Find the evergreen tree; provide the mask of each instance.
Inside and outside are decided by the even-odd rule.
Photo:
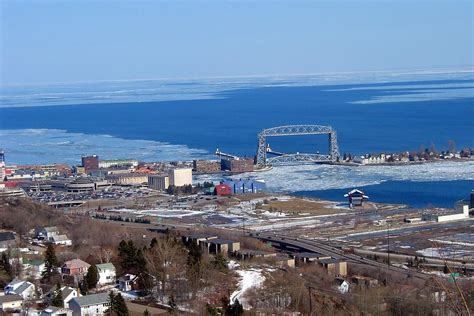
[[[89,268],[85,277],[85,281],[88,289],[92,289],[95,288],[98,282],[99,278],[97,267],[95,265],[91,265]]]
[[[1,256],[1,263],[0,261],[1,267],[10,278],[13,277],[13,271],[10,263],[10,259],[6,252],[3,252]]]
[[[150,316],[150,314],[147,308],[143,313],[143,316]]]
[[[64,307],[64,303],[62,295],[61,287],[59,281],[56,286],[56,290],[54,291],[53,296],[51,303],[52,306],[60,307]]]
[[[151,240],[150,244],[150,248],[153,248],[158,242],[156,238],[155,237]]]
[[[49,243],[45,252],[44,258],[45,264],[45,268],[42,273],[42,275],[43,279],[47,279],[48,280],[57,273],[58,263],[53,244]]]
[[[234,303],[235,304],[228,304],[226,308],[225,307],[225,311],[224,315],[227,316],[239,316],[243,315],[244,311],[242,304],[240,303],[238,299],[236,299]]]
[[[129,314],[127,306],[125,301],[121,295],[120,293],[116,294],[116,295],[111,291],[109,295],[109,299],[108,302],[110,307],[109,308],[107,312],[108,315],[119,316],[128,316]]]
[[[221,271],[227,271],[228,269],[227,265],[227,261],[225,257],[223,255],[219,254],[217,255],[216,255],[212,263],[215,268]]]

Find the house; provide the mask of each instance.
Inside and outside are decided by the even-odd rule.
[[[50,236],[49,241],[52,243],[56,245],[72,246],[72,241],[66,236],[68,235],[55,235],[51,237]]]
[[[352,190],[343,196],[348,198],[349,206],[351,208],[355,206],[363,206],[363,201],[367,199],[369,199],[369,197],[365,195],[363,191],[356,189],[354,189]]]
[[[236,251],[240,250],[240,242],[230,240],[220,239],[210,239],[212,240],[207,240],[200,242],[201,247],[203,248],[206,253],[227,255],[228,253],[232,253]]]
[[[36,279],[42,278],[42,274],[45,269],[45,262],[42,260],[37,259],[33,259],[29,260],[27,259],[23,261],[23,268],[26,272],[27,275],[32,277]]]
[[[37,229],[36,230],[36,235],[37,239],[44,240],[50,240],[51,237],[55,236],[60,234],[59,230],[56,226],[52,226],[50,227],[41,227]]]
[[[12,295],[6,295],[0,296],[0,308],[1,314],[3,314],[7,312],[17,311],[21,310],[23,301],[23,299],[20,295],[14,294]]]
[[[76,283],[83,279],[84,276],[87,272],[90,266],[91,265],[79,259],[72,259],[74,260],[66,261],[64,264],[61,268],[61,273],[63,277],[63,279],[70,277],[72,277]]]
[[[118,286],[119,290],[123,292],[127,292],[132,290],[135,289],[138,282],[138,276],[131,274],[127,274],[119,278],[119,282]]]
[[[38,315],[43,316],[72,316],[73,314],[72,310],[66,308],[51,306],[49,306]]]
[[[27,299],[33,299],[35,295],[35,286],[33,283],[26,281],[22,281],[18,279],[15,279],[9,283],[4,289],[5,294],[7,295],[11,295],[16,294],[22,297],[22,299],[26,300]]]
[[[336,285],[336,287],[338,291],[342,294],[346,294],[349,290],[350,285],[349,282],[348,282],[342,278],[337,278],[335,279]]]
[[[74,276],[78,275],[82,275],[86,274],[90,266],[91,265],[87,263],[80,259],[71,259],[73,260],[66,261],[62,267],[61,268],[61,273],[64,275]]]
[[[67,286],[60,287],[61,291],[61,295],[63,299],[64,305],[65,308],[69,308],[69,303],[72,299],[80,296],[80,294],[78,291],[78,289]],[[45,296],[45,301],[49,302],[50,304],[54,296],[56,291],[56,287],[54,287],[50,289],[50,290]]]
[[[13,232],[0,232],[0,248],[5,248],[5,249],[16,245],[16,243],[15,236]]]
[[[93,294],[80,297],[74,298],[69,302],[69,307],[72,311],[73,316],[79,316],[100,315],[104,315],[106,311],[109,307],[109,294],[105,292],[101,293]]]
[[[116,271],[115,266],[111,263],[106,263],[102,264],[97,264],[96,266],[98,273],[99,276],[98,285],[112,284],[115,283],[116,275]]]

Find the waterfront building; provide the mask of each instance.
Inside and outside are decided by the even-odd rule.
[[[106,180],[113,184],[118,185],[130,186],[131,185],[138,185],[147,184],[148,180],[148,174],[138,173],[125,173],[123,174],[113,174],[106,176]]]
[[[90,173],[91,171],[98,170],[99,168],[99,158],[97,155],[93,155],[91,156],[83,156],[82,159],[82,165],[86,174]]]
[[[238,159],[221,159],[221,170],[236,173],[251,172],[253,171],[254,161],[252,158],[242,158]]]
[[[457,220],[468,219],[469,217],[469,206],[467,205],[459,205],[456,209],[457,213],[449,212],[441,212],[433,213],[431,212],[422,214],[422,220],[424,221],[428,221],[443,222]]]
[[[155,190],[163,191],[169,188],[169,177],[168,175],[158,174],[151,174],[149,175],[148,176],[148,187]]]
[[[174,186],[179,187],[187,185],[192,185],[192,169],[190,168],[178,168],[174,169],[169,170],[169,184]]]
[[[239,179],[241,180],[227,180],[223,182],[223,184],[228,185],[230,188],[232,194],[246,194],[257,193],[262,192],[266,190],[266,183],[262,180],[249,179],[245,180]]]
[[[363,201],[369,198],[369,197],[364,194],[361,190],[356,189],[352,190],[343,196],[348,198],[349,206],[350,207],[352,208],[354,206],[363,206]]]
[[[196,173],[219,173],[221,170],[221,162],[217,160],[193,160],[193,171]]]

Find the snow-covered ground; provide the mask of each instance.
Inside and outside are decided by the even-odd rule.
[[[262,275],[263,269],[257,268],[244,269],[246,270],[241,269],[235,271],[239,276],[240,279],[238,284],[238,288],[231,294],[230,299],[231,305],[238,299],[241,304],[243,305],[244,309],[250,309],[251,307],[246,300],[245,293],[249,290],[253,288],[258,288],[262,285],[266,278]]]

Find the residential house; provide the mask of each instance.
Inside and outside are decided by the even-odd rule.
[[[0,232],[0,248],[4,248],[4,249],[15,246],[16,244],[15,236],[13,232]]]
[[[0,296],[0,308],[1,314],[7,313],[8,312],[17,311],[21,310],[23,301],[23,299],[20,295],[14,294],[12,295],[6,295]]]
[[[9,283],[4,289],[5,294],[8,295],[16,294],[21,296],[24,300],[29,299],[33,299],[35,295],[35,285],[32,283],[27,281],[23,281],[18,279],[15,279]]]
[[[63,277],[63,278],[72,277],[73,277],[76,283],[83,279],[84,276],[87,272],[90,266],[90,264],[79,259],[75,259],[67,261],[66,261],[62,267],[61,268],[61,273]]]
[[[50,236],[49,241],[52,243],[56,245],[72,246],[72,241],[66,236],[68,235],[55,235],[51,237]]]
[[[49,306],[39,314],[41,315],[39,316],[72,316],[73,314],[72,310],[71,310],[67,308],[51,306]]]
[[[119,283],[118,287],[120,291],[127,292],[132,290],[135,289],[138,282],[138,276],[131,274],[127,274],[125,275],[120,277],[119,279]]]
[[[112,284],[115,283],[116,275],[116,271],[115,266],[111,263],[105,263],[101,264],[97,264],[96,266],[98,273],[99,276],[98,285]]]
[[[69,307],[72,311],[74,316],[104,315],[106,311],[110,306],[109,301],[109,294],[105,292],[104,293],[100,293],[83,296],[72,299],[69,303]]]
[[[49,226],[51,227],[41,227],[37,229],[36,230],[36,235],[37,239],[44,240],[49,240],[54,236],[60,235],[60,233],[58,227],[54,226]]]
[[[335,279],[336,285],[336,287],[338,291],[342,294],[346,294],[349,290],[350,285],[349,282],[348,282],[342,278],[337,278]]]
[[[36,279],[42,278],[42,274],[45,269],[45,262],[42,260],[37,259],[33,259],[29,260],[30,259],[25,259],[23,262],[23,268],[27,275]]]
[[[60,288],[61,292],[61,295],[63,299],[64,305],[65,308],[69,308],[69,303],[72,299],[80,296],[80,294],[76,288],[73,288],[68,286],[64,286]],[[56,286],[54,286],[45,296],[45,300],[49,303],[51,303],[56,291]]]

